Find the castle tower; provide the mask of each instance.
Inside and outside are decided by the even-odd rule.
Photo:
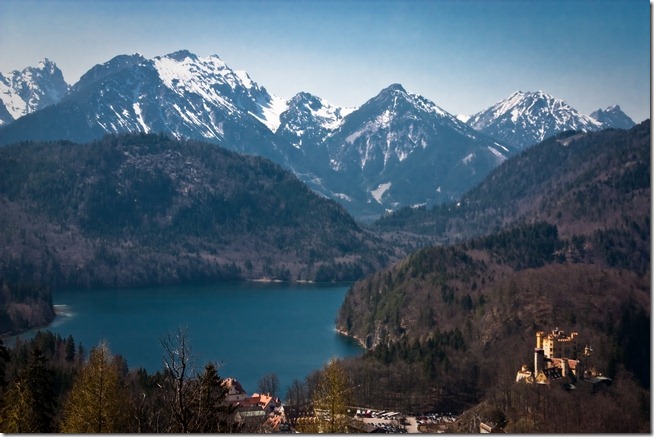
[[[544,333],[543,331],[539,331],[537,332],[536,333],[536,348],[540,349],[543,348],[543,344],[542,343]]]
[[[577,332],[573,332],[569,335],[565,335],[564,331],[558,329],[558,327],[545,336],[542,332],[537,332],[537,345],[540,343],[545,352],[545,356],[548,358],[562,358],[564,357],[574,359],[578,358],[580,340]]]
[[[544,350],[541,348],[535,348],[534,353],[534,376],[536,377],[539,373],[540,371],[544,371],[545,367],[545,357]]]

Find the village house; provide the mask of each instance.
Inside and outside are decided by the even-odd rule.
[[[222,384],[228,391],[226,397],[226,402],[234,404],[244,400],[247,396],[246,392],[241,385],[239,381],[235,379],[230,377],[223,380]]]
[[[284,432],[288,423],[285,414],[283,406],[279,398],[274,397],[269,394],[263,394],[255,393],[249,397],[240,383],[235,378],[227,378],[223,381],[223,385],[227,390],[225,402],[233,405],[236,409],[236,415],[237,421],[242,423],[248,430],[257,430],[260,428],[267,428],[273,431]]]

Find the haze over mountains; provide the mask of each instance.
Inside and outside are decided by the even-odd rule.
[[[614,127],[624,128],[634,123],[615,106],[596,114],[601,120],[582,115],[565,103],[542,92],[530,93],[517,92],[504,101],[473,116],[465,123],[427,99],[406,91],[401,85],[393,84],[357,108],[338,108],[316,96],[302,92],[288,100],[275,96],[251,79],[247,73],[230,69],[217,55],[201,58],[184,50],[149,60],[140,55],[121,55],[91,69],[73,86],[66,85],[54,63],[43,61],[43,68],[11,73],[22,80],[4,78],[0,119],[6,120],[0,130],[0,145],[25,140],[68,140],[85,143],[109,133],[151,132],[212,142],[231,150],[266,157],[291,170],[316,192],[340,202],[357,218],[374,219],[386,211],[408,206],[440,204],[457,198],[478,183],[494,168],[519,150],[556,133],[570,129],[588,131]],[[29,88],[32,94],[20,91]]]

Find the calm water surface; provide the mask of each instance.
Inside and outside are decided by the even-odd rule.
[[[302,379],[313,370],[320,368],[333,357],[345,357],[361,354],[362,350],[357,343],[337,333],[334,321],[349,285],[254,283],[230,283],[213,285],[71,291],[62,290],[54,293],[54,301],[59,315],[48,329],[65,337],[72,334],[76,342],[81,342],[87,351],[102,339],[106,339],[112,352],[125,357],[131,370],[142,366],[151,372],[162,369],[163,350],[160,341],[168,332],[173,333],[180,327],[186,328],[199,369],[208,361],[223,363],[220,371],[221,377],[236,376],[248,393],[256,392],[259,378],[270,372],[276,373],[280,381],[280,395],[284,396],[287,388],[294,378]]]

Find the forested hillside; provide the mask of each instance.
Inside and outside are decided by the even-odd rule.
[[[370,233],[360,228],[341,206],[314,194],[291,174],[265,159],[237,154],[212,145],[191,141],[175,141],[162,136],[142,135],[110,136],[89,144],[75,144],[67,142],[17,144],[0,149],[0,224],[3,229],[0,242],[0,263],[3,277],[9,282],[81,287],[162,284],[228,279],[335,280],[354,280],[386,264],[395,253]]]
[[[610,429],[620,432],[649,429],[651,272],[650,265],[650,146],[649,123],[644,123],[629,131],[608,131],[592,134],[569,134],[549,140],[506,162],[479,186],[462,198],[460,206],[451,205],[428,211],[405,211],[380,222],[380,226],[444,233],[450,239],[462,242],[419,250],[395,266],[379,272],[355,284],[348,293],[337,320],[338,328],[360,340],[369,350],[365,358],[349,362],[351,374],[364,388],[359,395],[382,402],[381,408],[412,408],[422,411],[456,409],[461,411],[485,399],[491,410],[509,422],[508,429],[516,431],[588,432]],[[585,342],[592,347],[595,366],[615,381],[609,392],[593,398],[586,394],[554,395],[538,402],[531,394],[514,392],[515,376],[521,365],[532,361],[536,330],[550,331],[555,328],[579,332]],[[548,422],[533,411],[548,402],[571,406],[585,403],[597,409],[559,422]],[[614,425],[610,418],[618,414],[629,418],[625,426]],[[518,411],[514,403],[520,395],[528,409]],[[407,389],[415,396],[403,396]]]
[[[506,161],[491,173],[485,180],[455,203],[436,206],[428,210],[424,208],[406,208],[390,214],[376,222],[379,229],[390,231],[401,230],[438,236],[443,242],[454,242],[500,230],[517,222],[546,221],[556,223],[562,236],[589,235],[600,229],[638,228],[637,232],[642,233],[642,223],[649,220],[650,209],[643,206],[650,204],[650,122],[648,120],[629,130],[606,130],[601,132],[583,133],[568,132],[552,137]]]
[[[35,327],[45,326],[53,320],[55,315],[52,299],[51,289],[49,287],[26,283],[16,284],[5,283],[0,277],[0,335],[16,333]]]

